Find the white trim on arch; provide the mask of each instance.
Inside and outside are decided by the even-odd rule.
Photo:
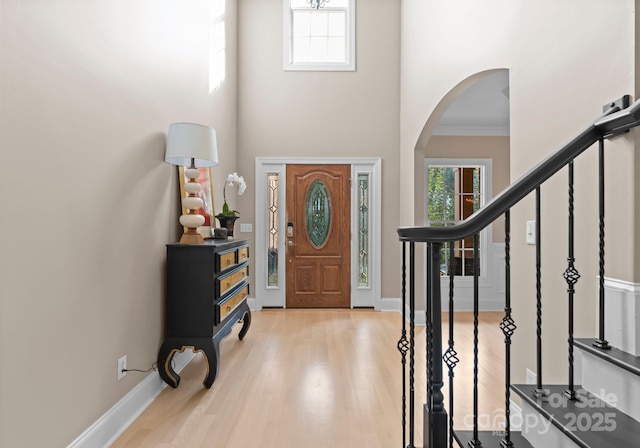
[[[290,157],[270,158],[256,158],[255,171],[255,226],[255,248],[253,257],[255,262],[255,275],[254,300],[251,308],[258,310],[264,307],[286,307],[285,251],[286,211],[286,164],[351,164],[351,176],[352,180],[351,195],[351,307],[371,307],[380,311],[381,270],[381,158],[341,158],[337,157],[325,158]],[[370,215],[369,242],[370,264],[369,269],[370,285],[366,287],[358,287],[358,240],[357,235],[358,227],[357,182],[358,174],[368,173],[370,181]],[[278,214],[278,259],[279,273],[277,286],[267,286],[267,252],[268,218],[267,178],[270,173],[279,175],[278,199],[278,208],[283,211]]]

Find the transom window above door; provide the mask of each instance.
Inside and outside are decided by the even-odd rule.
[[[326,0],[318,2],[314,0],[284,0],[284,22],[285,26],[284,41],[284,69],[292,71],[355,71],[355,0]]]

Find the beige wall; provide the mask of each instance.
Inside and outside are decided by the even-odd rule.
[[[239,171],[249,182],[247,193],[236,200],[241,213],[240,222],[254,222],[255,198],[255,158],[267,156],[324,157],[382,157],[382,163],[383,242],[382,253],[382,297],[400,297],[400,250],[395,232],[400,212],[397,199],[401,193],[398,187],[399,167],[398,157],[400,92],[399,77],[400,47],[399,36],[400,6],[398,0],[370,0],[357,2],[357,70],[353,72],[283,72],[283,0],[243,0],[239,5],[240,31],[239,38],[239,112],[238,119]],[[252,234],[240,234],[244,237],[254,238]]]
[[[510,68],[511,177],[514,181],[547,155],[568,141],[600,113],[602,105],[626,93],[634,94],[634,1],[609,2],[605,0],[528,1],[496,0],[480,3],[467,0],[452,3],[433,0],[404,0],[402,12],[401,192],[402,223],[411,225],[418,198],[414,196],[415,150],[424,148],[425,135],[420,136],[427,121],[446,95],[475,74],[493,69]],[[566,174],[561,174],[543,186],[543,305],[544,382],[565,381],[566,352],[556,349],[560,341],[566,341],[566,285],[561,275],[566,267],[566,253],[560,249],[566,247],[566,222],[554,223],[553,216],[566,216]],[[637,190],[634,181],[634,142],[630,136],[623,136],[608,144],[607,276],[636,282],[633,250],[635,237],[633,191]],[[515,337],[513,371],[516,382],[524,380],[525,366],[535,370],[535,321],[529,317],[535,314],[535,288],[534,247],[525,244],[525,221],[536,218],[531,197],[512,211],[512,284],[514,288],[515,317],[518,327]],[[597,255],[597,211],[594,206],[596,158],[591,152],[576,161],[577,182],[578,264],[582,277],[578,285],[577,336],[595,335]],[[615,30],[602,28],[602,23],[617,23]]]
[[[177,169],[163,162],[166,131],[173,121],[191,121],[213,126],[217,131],[223,172],[236,169],[236,2],[227,1],[227,78],[217,91],[208,92],[209,60],[210,0],[175,2],[163,0],[96,1],[50,0],[45,2],[5,0],[0,9],[0,150],[3,158],[0,164],[0,351],[0,447],[59,447],[68,445],[147,375],[130,372],[122,381],[116,381],[116,360],[126,353],[129,367],[147,369],[155,361],[163,333],[164,245],[176,240],[178,208]],[[219,195],[223,180],[219,178],[215,186]]]

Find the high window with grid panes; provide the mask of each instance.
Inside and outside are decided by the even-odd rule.
[[[355,71],[355,0],[331,0],[326,2],[323,7],[318,9],[311,7],[307,0],[284,0],[285,6],[285,15],[284,19],[285,27],[285,52],[284,66],[285,70],[328,71]]]

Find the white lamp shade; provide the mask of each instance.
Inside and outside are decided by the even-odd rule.
[[[165,156],[165,161],[171,164],[183,166],[190,166],[192,157],[197,167],[210,167],[218,165],[218,156],[215,130],[207,126],[193,123],[174,123],[169,126]]]

